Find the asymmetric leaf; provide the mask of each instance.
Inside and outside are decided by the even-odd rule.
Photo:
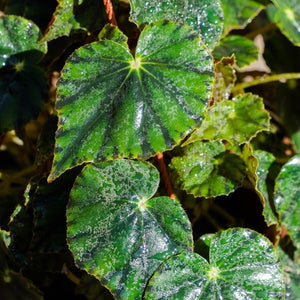
[[[201,125],[190,137],[185,144],[188,144],[198,140],[206,139],[211,140],[226,140],[231,143],[241,144],[251,140],[259,132],[269,129],[269,125],[270,117],[268,113],[264,108],[263,99],[255,95],[249,93],[247,94],[240,95],[231,100],[224,101],[215,104],[207,110],[206,116]]]
[[[300,46],[300,2],[297,0],[271,0],[276,6],[270,5],[267,7],[268,14],[271,20],[276,23],[284,35],[296,46]]]
[[[246,174],[246,168],[242,159],[237,155],[226,151],[225,147],[222,142],[218,141],[214,142],[209,142],[197,141],[185,147],[183,156],[172,158],[171,167],[175,175],[175,182],[189,193],[197,197],[203,196],[206,197],[215,197],[221,195],[228,194],[232,192],[240,185]]]
[[[159,267],[151,279],[147,287],[145,295],[145,300],[168,299],[176,300],[189,299],[194,299],[213,300],[217,299],[236,300],[244,300],[248,299],[255,300],[275,300],[282,299],[284,292],[284,275],[275,249],[271,243],[263,236],[252,230],[239,228],[234,228],[218,233],[212,238],[210,246],[209,262],[199,255],[194,253],[182,253],[172,257]]]
[[[150,1],[138,0],[130,0],[131,6],[131,19],[140,26],[145,24],[164,19],[185,23],[198,31],[202,39],[207,46],[212,49],[218,42],[223,29],[223,14],[220,2],[220,0],[201,0],[200,2],[197,0],[154,0]]]
[[[61,78],[58,84],[58,95],[57,108],[59,115],[59,128],[57,132],[56,146],[54,162],[50,179],[54,178],[65,170],[83,162],[122,157],[147,158],[157,153],[173,148],[181,139],[198,125],[202,119],[211,94],[213,75],[212,59],[195,31],[184,25],[167,21],[160,21],[146,27],[141,34],[136,48],[135,59],[131,54],[128,48],[121,44],[108,40],[93,43],[76,50],[66,64]]]
[[[230,35],[221,40],[219,44],[215,48],[213,52],[214,58],[221,59],[224,57],[231,57],[234,53],[236,65],[241,68],[246,66],[250,64],[258,59],[258,54],[259,54],[257,46],[250,40],[244,37],[236,35]]]
[[[28,61],[32,61],[36,62],[46,53],[47,49],[47,43],[37,43],[38,39],[39,41],[40,33],[39,28],[31,21],[23,18],[11,15],[0,17],[0,37],[1,41],[0,46],[0,67],[5,66],[10,57],[17,54]]]
[[[254,17],[258,15],[258,14],[264,7],[263,5],[257,2],[250,0],[221,0],[221,2],[224,14],[224,25],[223,36],[226,36],[231,30],[236,29],[243,29],[247,24],[251,22]]]
[[[274,199],[275,206],[278,213],[281,221],[284,226],[287,230],[291,237],[294,244],[297,248],[297,257],[300,257],[300,192],[300,154],[290,159],[282,168],[276,181]]]
[[[126,299],[141,299],[142,294],[148,280],[158,266],[169,257],[182,251],[192,251],[192,237],[190,223],[184,211],[178,202],[167,197],[151,198],[155,193],[159,184],[159,173],[151,164],[138,161],[120,159],[112,161],[86,166],[81,175],[77,179],[71,193],[71,201],[67,211],[68,233],[68,242],[77,264],[99,279],[108,287],[117,298]]]

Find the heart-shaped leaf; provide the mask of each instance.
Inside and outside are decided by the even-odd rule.
[[[139,26],[145,24],[164,19],[181,22],[186,24],[198,31],[203,41],[212,50],[219,40],[223,27],[223,14],[220,2],[220,0],[201,0],[201,3],[197,0],[154,0],[150,1],[136,0],[130,0],[131,6],[131,17],[132,21],[136,22]]]
[[[220,195],[228,194],[234,191],[235,188],[238,187],[244,178],[246,173],[246,169],[244,161],[237,155],[226,151],[225,147],[222,142],[218,141],[214,142],[208,142],[198,141],[185,147],[183,156],[172,158],[171,168],[172,168],[174,172],[175,182],[189,193],[197,197],[203,196],[206,197],[214,197]]]
[[[209,263],[202,257],[197,254],[191,253],[183,253],[172,257],[159,267],[150,281],[145,292],[145,300],[164,299],[180,300],[185,299],[228,299],[275,300],[282,299],[284,292],[284,274],[276,252],[269,240],[254,231],[247,229],[237,228],[227,230],[219,233],[214,236],[211,241],[210,248]]]
[[[145,158],[174,147],[184,136],[197,126],[202,119],[207,103],[210,98],[213,79],[212,60],[206,48],[201,42],[197,33],[187,26],[169,21],[159,21],[151,25],[146,26],[139,39],[136,49],[135,58],[131,55],[128,48],[113,41],[106,40],[90,44],[75,51],[66,64],[61,78],[58,84],[58,95],[57,108],[59,115],[59,128],[57,134],[55,156],[50,180],[54,178],[65,170],[69,168],[87,161],[96,161],[118,157],[131,157]]]
[[[267,11],[270,19],[277,24],[280,29],[285,36],[296,46],[300,46],[300,2],[297,0],[271,0],[276,5],[269,5]]]
[[[152,165],[139,161],[119,159],[112,161],[86,166],[81,174],[77,179],[71,193],[71,201],[67,211],[68,231],[68,241],[75,258],[77,264],[101,280],[103,284],[107,286],[117,298],[126,299],[140,299],[147,281],[158,266],[167,258],[184,250],[192,251],[192,239],[190,222],[179,203],[167,197],[151,198],[156,191],[159,183],[159,173]]]
[[[221,59],[224,57],[231,57],[234,53],[236,65],[241,68],[246,66],[257,60],[259,52],[257,46],[250,40],[244,37],[236,35],[230,35],[221,40],[219,44],[215,48],[213,52],[214,58]]]
[[[10,57],[18,54],[20,58],[25,59],[31,62],[36,62],[46,53],[47,49],[47,43],[38,43],[40,32],[38,27],[34,23],[29,20],[19,17],[10,15],[0,17],[0,35],[1,39],[0,48],[0,67],[5,66]]]
[[[274,199],[275,206],[278,213],[280,219],[282,223],[287,230],[291,237],[294,243],[297,248],[297,257],[300,257],[300,199],[300,184],[299,186],[300,178],[300,155],[297,155],[288,161],[282,168],[276,181]]]
[[[221,2],[224,14],[224,25],[223,36],[226,36],[231,30],[236,29],[242,29],[246,27],[246,25],[250,23],[254,17],[258,15],[258,14],[264,7],[263,5],[255,1],[249,0],[234,0],[236,1],[228,0],[221,0]]]
[[[200,127],[190,137],[185,144],[191,143],[197,140],[207,139],[212,140],[226,140],[231,143],[241,144],[251,140],[259,132],[269,129],[269,125],[270,117],[268,113],[264,108],[263,99],[255,95],[249,93],[247,94],[240,95],[231,100],[224,101],[215,104],[207,110],[207,114]]]

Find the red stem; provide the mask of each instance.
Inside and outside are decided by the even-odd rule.
[[[166,165],[164,161],[163,153],[158,153],[157,156],[158,161],[161,174],[162,174],[162,178],[164,182],[167,193],[168,196],[173,199],[176,200],[176,197],[173,191],[173,190],[170,178]]]
[[[103,2],[106,8],[106,12],[108,16],[108,18],[111,24],[117,26],[117,22],[116,20],[114,11],[113,6],[111,0],[103,0]]]

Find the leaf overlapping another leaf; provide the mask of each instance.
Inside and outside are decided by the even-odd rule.
[[[128,48],[113,41],[106,40],[90,44],[79,49],[72,55],[66,64],[61,78],[58,84],[58,95],[57,108],[59,115],[59,128],[57,132],[55,157],[50,179],[54,178],[65,170],[69,168],[87,161],[96,161],[120,157],[147,158],[155,154],[174,147],[180,140],[200,123],[211,95],[213,76],[212,58],[201,41],[197,33],[184,25],[167,21],[159,21],[145,27],[140,36],[134,58]]]
[[[151,164],[138,161],[119,159],[112,161],[86,166],[81,174],[77,179],[71,193],[71,201],[67,211],[68,233],[68,241],[76,262],[80,267],[85,269],[103,282],[112,292],[117,297],[123,299],[141,299],[142,294],[148,280],[156,268],[167,258],[184,250],[192,251],[192,242],[191,225],[184,211],[178,202],[166,197],[152,198],[159,184],[159,173]]]

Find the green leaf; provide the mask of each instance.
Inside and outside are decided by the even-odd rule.
[[[12,129],[17,128],[25,124],[29,121],[37,117],[48,96],[48,82],[45,73],[40,68],[28,63],[25,61],[14,60],[9,61],[9,65],[0,69],[0,134],[4,133]]]
[[[131,6],[131,20],[139,25],[139,26],[159,20],[164,19],[181,22],[187,24],[197,31],[198,31],[202,39],[207,46],[212,49],[217,43],[222,33],[223,25],[223,14],[220,2],[220,0],[201,0],[200,4],[198,0],[156,0],[152,1],[134,0],[130,0]]]
[[[127,43],[128,39],[122,32],[121,30],[114,26],[110,24],[106,24],[99,34],[98,37],[99,40],[111,40],[126,47],[127,47]]]
[[[249,93],[247,94],[240,95],[231,100],[224,101],[220,103],[216,103],[207,110],[207,114],[200,127],[190,137],[185,144],[191,143],[197,140],[207,139],[212,140],[226,140],[231,143],[241,144],[249,141],[260,132],[269,129],[269,125],[270,117],[268,113],[264,108],[263,102],[262,98]]]
[[[79,1],[67,0],[59,0],[58,5],[46,32],[45,36],[43,38],[44,41],[50,41],[59,37],[64,36],[68,36],[72,31],[77,30],[82,30],[90,32],[96,31],[102,28],[107,20],[107,16],[105,12],[105,8],[102,1],[94,0],[83,0]]]
[[[278,248],[278,250],[283,267],[286,279],[285,278],[286,286],[285,300],[296,300],[300,299],[300,260],[297,261],[299,262],[295,262],[289,258],[289,256],[280,248]]]
[[[209,259],[209,251],[211,242],[215,234],[209,233],[210,234],[205,234],[200,237],[199,238],[195,243],[194,246],[194,252],[198,254],[204,258],[208,261]]]
[[[221,0],[221,2],[224,14],[224,25],[223,36],[226,36],[231,30],[236,29],[241,29],[245,28],[247,24],[251,22],[254,17],[258,15],[258,14],[264,7],[263,5],[251,0],[234,0],[236,1],[228,0]]]
[[[189,145],[184,148],[184,154],[180,157],[174,157],[172,160],[171,167],[175,174],[175,182],[183,189],[197,197],[203,196],[206,197],[214,197],[220,195],[228,194],[234,191],[240,184],[245,177],[246,169],[244,162],[238,155],[227,152],[223,143],[219,141],[213,142],[207,142],[199,141]]]
[[[220,61],[216,62],[214,66],[215,70],[215,80],[213,88],[213,98],[214,102],[220,102],[229,99],[230,94],[231,90],[233,87],[236,80],[235,70],[233,68],[234,61],[235,61],[233,56],[231,57],[223,57]]]
[[[212,60],[207,50],[200,42],[197,32],[191,30],[188,26],[166,21],[160,21],[146,27],[141,34],[137,45],[135,59],[130,53],[128,48],[113,41],[106,40],[90,44],[79,49],[74,53],[66,64],[61,78],[58,84],[58,95],[57,108],[59,115],[59,127],[57,135],[54,163],[50,177],[51,180],[66,169],[85,162],[122,157],[146,158],[174,147],[182,138],[199,124],[202,119],[207,103],[210,98],[213,75]]]
[[[167,197],[151,198],[156,191],[159,184],[159,173],[151,164],[138,161],[120,159],[112,161],[86,166],[81,175],[77,179],[71,193],[71,201],[67,211],[68,233],[68,242],[77,264],[99,279],[108,287],[117,298],[126,299],[137,299],[141,297],[147,281],[158,266],[167,258],[184,250],[192,251],[192,243],[191,226],[184,211],[179,203]]]
[[[280,29],[283,34],[296,46],[300,46],[300,2],[297,0],[271,0],[276,5],[269,5],[267,8],[268,15],[271,21],[275,22]]]
[[[259,150],[255,150],[254,154],[257,160],[258,164],[256,172],[257,176],[257,182],[256,187],[263,204],[263,214],[266,222],[268,226],[279,223],[272,209],[269,196],[268,194],[267,183],[266,181],[269,170],[270,167],[275,160],[275,158],[272,154],[265,151]]]
[[[230,35],[221,40],[214,50],[213,53],[214,58],[218,59],[222,59],[224,57],[229,57],[233,55],[235,56],[237,66],[241,68],[247,66],[258,59],[259,52],[257,46],[250,40],[244,37],[236,35]]]
[[[300,222],[299,218],[300,212],[300,187],[299,183],[300,179],[300,154],[290,159],[282,168],[276,181],[274,199],[275,206],[278,213],[281,221],[284,226],[287,230],[291,237],[294,244],[297,248],[297,253],[296,257],[300,257]]]
[[[27,61],[36,62],[47,52],[47,43],[39,43],[37,42],[40,36],[40,32],[38,27],[34,23],[29,20],[20,17],[9,15],[11,16],[4,16],[0,17],[0,34],[1,38],[0,49],[0,67],[6,66],[7,62],[11,57],[11,56],[19,54],[19,59],[26,59]],[[0,95],[2,94],[0,91]]]
[[[183,299],[248,299],[254,300],[259,299],[269,300],[282,299],[284,292],[284,276],[281,265],[278,260],[278,256],[270,241],[263,236],[251,230],[239,228],[227,230],[216,234],[211,241],[209,263],[203,258],[197,254],[191,253],[182,253],[176,256],[172,257],[159,267],[150,281],[145,292],[145,300],[164,299],[180,300]]]

